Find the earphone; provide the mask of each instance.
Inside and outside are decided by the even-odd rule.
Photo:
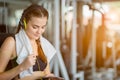
[[[23,21],[25,30],[26,30],[27,26],[26,25],[26,21],[24,17]]]

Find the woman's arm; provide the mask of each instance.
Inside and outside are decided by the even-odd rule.
[[[18,66],[15,68],[6,72],[4,72],[10,59],[11,59],[13,55],[13,51],[15,47],[15,42],[14,38],[10,37],[9,37],[6,39],[5,40],[0,49],[0,79],[5,80],[9,80],[16,76],[17,74],[18,76],[18,73],[22,71],[21,66]]]
[[[44,71],[46,75],[46,77],[50,76],[54,76],[54,74],[52,74],[50,70],[50,66],[48,62],[47,61],[47,66],[45,70]]]
[[[40,79],[45,76],[45,72],[43,71],[36,71],[34,72],[33,73],[33,74],[29,76],[27,76],[23,78],[19,79],[20,80],[33,80]]]
[[[44,71],[38,71],[32,72],[34,73],[30,76],[27,76],[19,80],[34,80],[39,79],[43,77],[54,76],[50,71],[49,63],[47,63],[47,65]]]
[[[29,55],[23,62],[23,63],[12,69],[8,71],[5,71],[6,68],[9,61],[12,57],[14,54],[15,52],[16,54],[15,47],[15,42],[14,38],[10,37],[8,37],[4,42],[0,49],[0,79],[3,80],[10,80],[20,73],[22,71],[27,69],[31,66],[35,64],[34,60],[35,62],[35,58],[33,56],[35,55]]]
[[[32,72],[34,73],[30,76],[27,76],[21,79],[18,80],[32,80],[41,79],[43,77],[53,76],[55,75],[51,74],[49,64],[48,62],[47,65],[44,71],[38,71]]]
[[[44,71],[45,71],[46,75],[51,73],[50,70],[50,66],[48,62],[47,61],[47,65]]]
[[[23,71],[22,67],[18,66],[8,71],[4,72],[0,72],[0,79],[3,80],[11,80],[12,79],[22,71]]]

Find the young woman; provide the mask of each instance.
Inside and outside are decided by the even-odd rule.
[[[19,23],[17,33],[13,36],[7,37],[3,43],[0,50],[0,79],[3,80],[12,80],[10,79],[18,80],[16,79],[25,80],[31,80],[40,79],[41,77],[48,76],[52,76],[54,75],[50,72],[49,65],[50,60],[52,59],[55,53],[56,52],[54,48],[42,35],[44,32],[45,31],[48,18],[48,13],[46,9],[39,5],[35,4],[31,5],[27,8],[24,10]]]

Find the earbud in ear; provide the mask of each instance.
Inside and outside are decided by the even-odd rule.
[[[26,25],[26,21],[24,17],[23,21],[25,30],[26,30],[27,26]]]

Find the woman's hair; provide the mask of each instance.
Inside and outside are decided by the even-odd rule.
[[[25,26],[25,23],[27,24],[27,23],[32,17],[47,17],[47,20],[49,16],[48,11],[43,7],[37,4],[33,4],[28,7],[23,11],[20,21],[19,20],[18,29],[17,29],[17,34],[21,28],[25,29],[26,26]],[[26,22],[24,23],[24,22]]]
[[[48,20],[49,15],[47,10],[41,6],[36,4],[33,4],[31,5],[23,11],[21,18],[18,25],[17,34],[19,32],[21,28],[25,29],[26,25],[31,18],[34,17],[39,17],[39,18],[43,17],[47,17]],[[46,57],[43,52],[40,51],[41,49],[39,41],[39,40],[40,39],[36,40],[38,47],[38,54],[42,61],[46,63],[47,61]]]

